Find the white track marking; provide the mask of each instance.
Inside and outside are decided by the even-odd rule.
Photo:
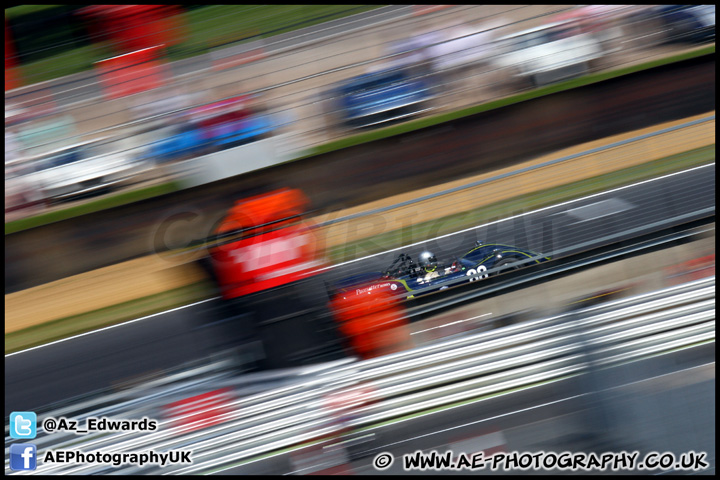
[[[118,324],[105,327],[80,334],[70,337],[54,341],[46,344],[40,345],[16,352],[5,355],[5,358],[38,349],[44,347],[56,344],[99,332],[126,325],[158,316],[177,311],[203,303],[221,298],[222,297],[213,297],[208,299],[203,300],[190,304],[178,307],[139,318]]]

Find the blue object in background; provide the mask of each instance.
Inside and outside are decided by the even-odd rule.
[[[11,438],[22,439],[32,439],[36,437],[37,415],[33,412],[12,412],[10,416],[9,430]]]
[[[667,43],[682,42],[699,43],[703,42],[714,41],[715,35],[715,5],[664,5],[657,7],[660,14],[660,18],[667,29]]]
[[[10,444],[10,469],[16,471],[24,471],[35,470],[37,465],[37,449],[36,445],[28,443],[24,443],[20,444]]]
[[[156,142],[152,146],[149,155],[159,161],[169,161],[179,157],[194,153],[202,149],[206,142],[202,137],[200,130],[196,127],[192,125],[184,125],[177,128],[174,134]]]
[[[229,148],[259,140],[272,133],[277,128],[267,115],[250,115],[244,118],[232,120],[220,121],[214,124],[204,125],[200,122],[193,122],[160,129],[158,133],[159,139],[151,143],[146,151],[141,155],[140,160],[150,160],[156,162],[167,162],[188,156],[199,155],[211,150]]]
[[[339,97],[340,111],[344,122],[351,127],[366,127],[380,124],[416,115],[428,109],[428,103],[432,97],[430,86],[426,79],[413,78],[408,69],[388,69],[355,77],[342,84],[336,91]]]
[[[213,134],[212,139],[213,144],[220,146],[230,145],[234,146],[253,141],[259,140],[269,133],[273,131],[273,126],[266,115],[256,115],[224,125]]]

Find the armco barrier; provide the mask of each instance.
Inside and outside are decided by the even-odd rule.
[[[36,442],[45,449],[73,448],[86,452],[101,451],[106,453],[152,449],[158,451],[186,448],[193,450],[193,464],[159,469],[124,466],[112,471],[124,473],[208,473],[212,470],[241,463],[259,455],[321,441],[343,432],[462,401],[476,400],[514,388],[525,388],[585,372],[591,357],[596,366],[612,366],[715,339],[715,277],[705,279],[548,318],[526,322],[369,360],[335,365],[292,385],[228,401],[212,426],[187,431],[191,423],[174,426],[178,418],[163,419],[157,431],[145,434],[129,433],[96,434],[82,437],[40,434]],[[96,465],[73,465],[41,464],[35,473],[53,474],[96,473],[108,468]],[[351,416],[339,422],[333,412],[348,407],[328,400],[340,396],[357,399]]]
[[[186,160],[169,165],[168,168],[185,188],[190,188],[218,181],[276,165],[291,160],[291,156],[284,146],[286,135],[278,135],[237,147]]]

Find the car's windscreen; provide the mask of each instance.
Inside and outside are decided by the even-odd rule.
[[[65,150],[47,156],[39,162],[42,169],[46,169],[63,166],[70,165],[85,159],[100,155],[104,149],[94,145],[92,146],[86,145]]]
[[[547,40],[546,41],[550,42],[572,37],[577,35],[581,32],[579,29],[571,25],[560,25],[562,26],[557,26],[547,31],[546,36]]]
[[[517,37],[514,47],[516,49],[522,49],[529,48],[541,45],[546,43],[549,41],[546,32],[539,31],[530,33]]]
[[[351,94],[356,95],[382,88],[391,86],[397,84],[405,83],[405,76],[401,73],[391,73],[393,74],[378,75],[372,76],[365,79],[356,81],[346,86],[343,90],[345,94]]]
[[[74,149],[46,157],[42,163],[43,168],[52,168],[71,164],[81,160],[83,157],[82,150],[78,149]]]
[[[567,38],[577,34],[576,29],[569,25],[563,25],[528,33],[520,36],[516,38],[513,48],[518,49],[523,49],[537,46]]]
[[[476,262],[474,262],[466,258],[460,258],[459,261],[459,263],[463,266],[467,268],[473,268],[476,264]]]

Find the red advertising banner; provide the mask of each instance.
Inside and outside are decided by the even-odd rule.
[[[683,262],[672,266],[665,269],[666,281],[667,285],[677,285],[688,282],[699,280],[703,278],[715,275],[715,255],[711,254],[706,256]]]
[[[17,64],[16,55],[12,39],[9,25],[6,18],[5,23],[5,91],[20,87],[22,85]]]
[[[86,19],[94,40],[109,42],[109,46],[120,53],[124,53],[163,44],[167,46],[176,45],[184,40],[186,36],[186,26],[183,17],[183,8],[176,5],[91,5],[78,10],[78,14]]]
[[[164,66],[158,59],[163,46],[153,46],[97,62],[97,68],[108,97],[114,99],[156,88],[165,84]]]
[[[234,396],[229,388],[223,388],[177,401],[170,404],[165,407],[165,412],[167,416],[173,420],[173,426],[186,426],[186,431],[192,431],[218,424],[224,422],[224,415],[232,410],[230,405],[234,399]]]
[[[301,224],[276,230],[268,233],[218,247],[212,252],[217,275],[221,282],[224,298],[232,298],[265,290],[306,278],[314,274],[316,270],[324,265],[318,258],[315,236],[308,226]]]
[[[240,201],[232,208],[217,230],[217,234],[230,233],[235,230],[243,230],[243,239],[215,247],[210,252],[214,269],[224,297],[228,299],[257,292],[300,280],[316,274],[318,269],[325,265],[322,244],[311,224],[296,217],[304,213],[308,202],[304,195],[297,190],[286,189]]]

